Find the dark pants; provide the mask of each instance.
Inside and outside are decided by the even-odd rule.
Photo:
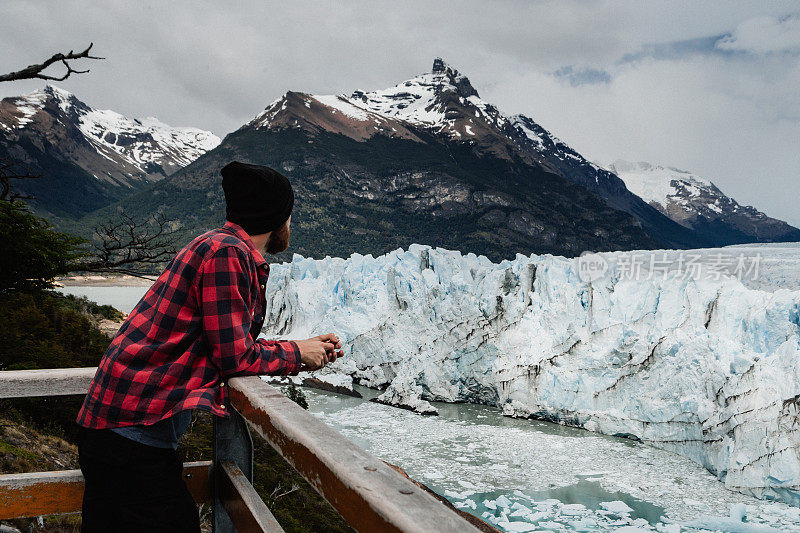
[[[198,510],[182,478],[183,465],[175,450],[148,446],[128,439],[109,430],[93,430],[81,428],[78,435],[79,461],[81,470],[85,479],[85,488],[82,511],[82,533],[112,532],[200,532],[200,527]]]

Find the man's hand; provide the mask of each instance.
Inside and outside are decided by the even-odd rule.
[[[308,339],[295,341],[300,349],[302,366],[300,370],[316,370],[321,368],[329,362],[332,362],[343,355],[340,341],[332,332]]]

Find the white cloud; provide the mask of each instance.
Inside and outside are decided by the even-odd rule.
[[[800,224],[800,214],[795,201],[800,195],[800,152],[796,149],[800,135],[800,102],[796,90],[800,85],[800,60],[773,58],[757,61],[707,54],[697,54],[689,57],[666,60],[647,58],[612,69],[610,83],[573,86],[540,72],[529,72],[507,76],[481,94],[505,110],[527,114],[592,160],[610,161],[618,157],[631,160],[644,160],[688,169],[712,180],[725,192],[744,204],[753,205],[773,216]]]
[[[769,16],[756,17],[743,22],[728,36],[717,42],[717,48],[724,50],[740,51],[761,54],[775,52],[800,52],[800,16],[794,15],[780,18]]]

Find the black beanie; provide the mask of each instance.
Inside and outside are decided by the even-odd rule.
[[[294,196],[291,184],[287,178],[272,168],[233,161],[221,169],[222,183],[226,201],[226,219],[239,225],[250,235],[263,234],[281,227],[289,217],[293,208]]]

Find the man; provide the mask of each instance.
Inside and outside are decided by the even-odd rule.
[[[129,531],[166,532],[200,530],[197,508],[182,478],[182,464],[175,450],[178,439],[190,425],[192,409],[204,409],[218,416],[226,417],[226,380],[232,376],[259,375],[295,375],[301,370],[315,370],[342,355],[339,339],[333,333],[298,341],[270,341],[257,338],[264,321],[265,291],[269,267],[262,254],[276,254],[288,248],[294,194],[289,180],[271,168],[233,162],[222,168],[227,223],[194,239],[178,253],[124,322],[102,359],[77,419],[79,426],[79,461],[85,480],[82,529],[84,533]]]

